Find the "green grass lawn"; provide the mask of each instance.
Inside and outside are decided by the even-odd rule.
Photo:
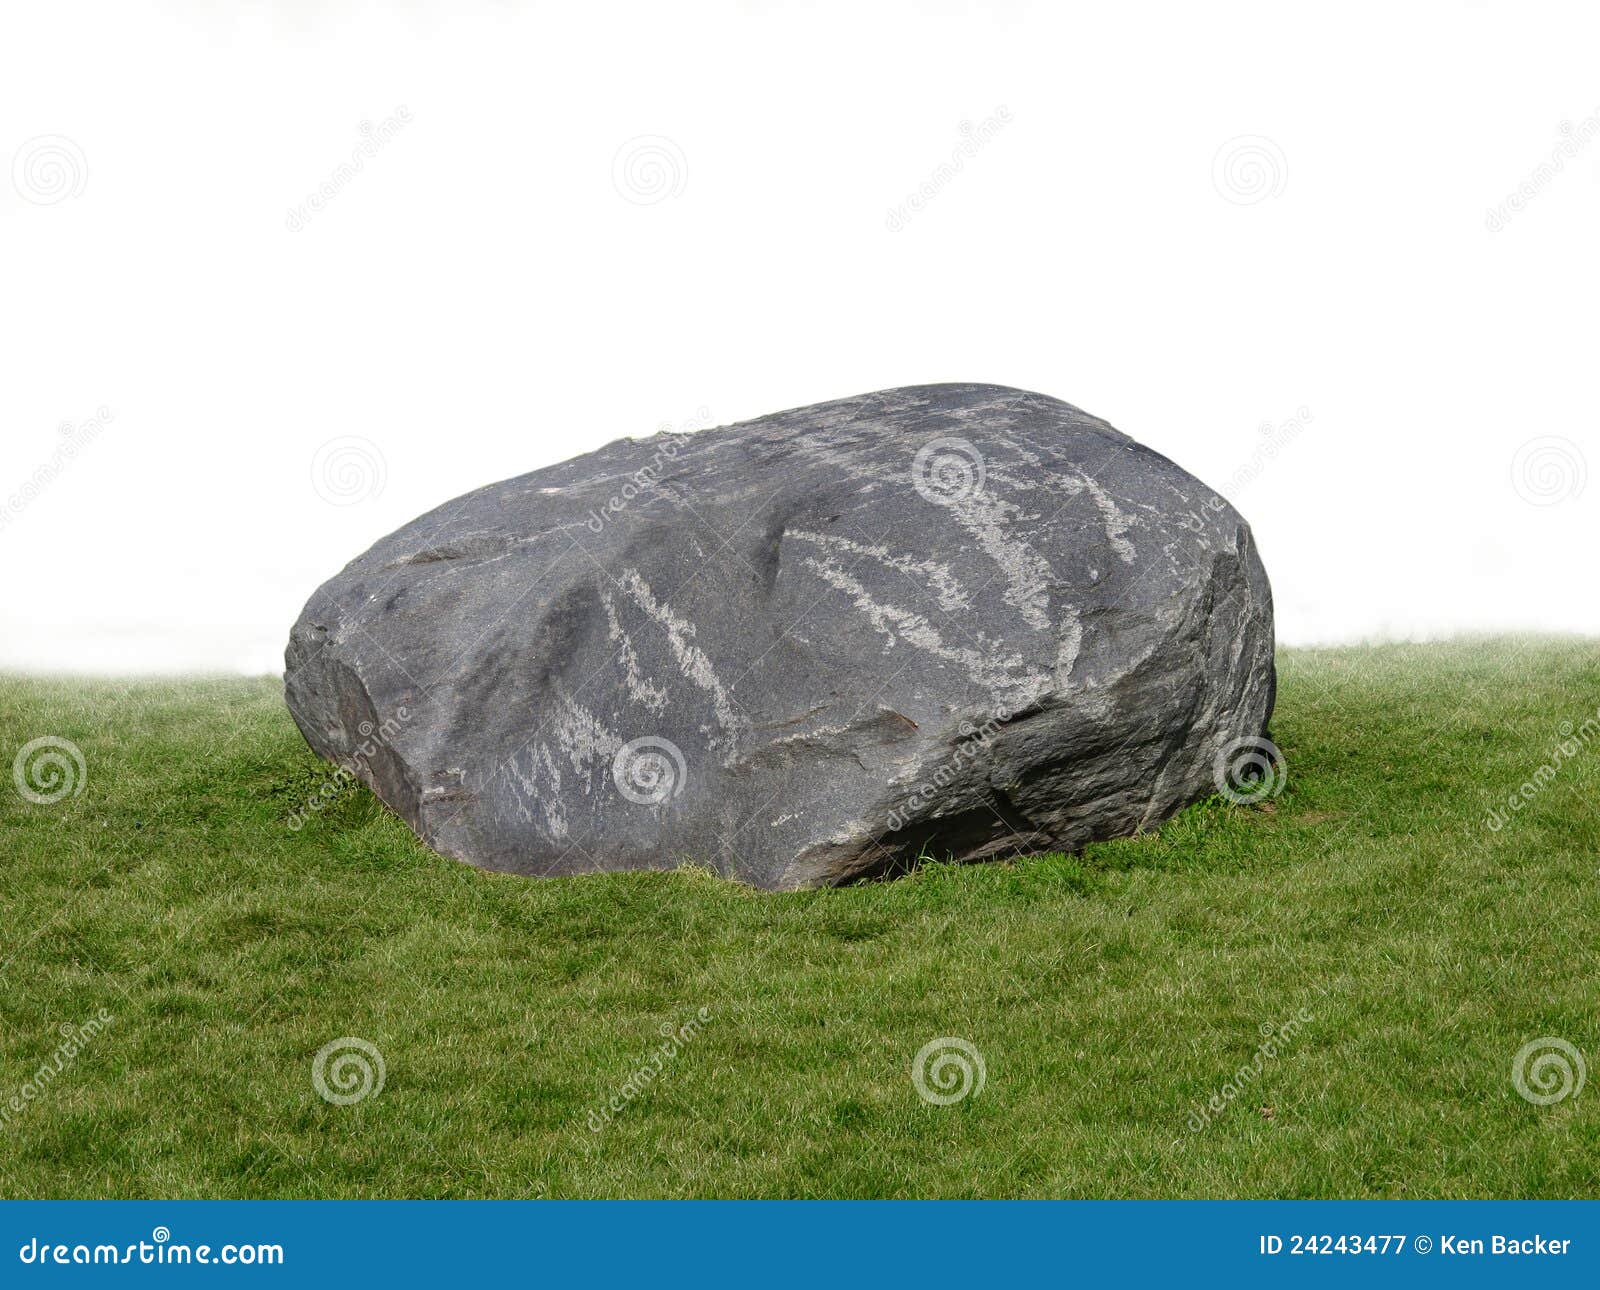
[[[70,738],[88,767],[80,795],[35,805],[0,777],[0,1196],[1600,1196],[1600,1082],[1545,1106],[1526,1101],[1512,1084],[1513,1057],[1528,1040],[1560,1037],[1600,1064],[1600,738],[1563,758],[1553,748],[1600,706],[1600,644],[1505,641],[1283,653],[1274,736],[1287,759],[1287,788],[1263,807],[1203,802],[1153,834],[1065,855],[977,867],[934,865],[900,881],[809,893],[761,895],[696,871],[539,880],[484,873],[432,854],[363,790],[351,790],[297,832],[287,822],[329,775],[291,725],[275,679],[135,683],[0,678],[4,759],[38,735]],[[984,1058],[982,1089],[949,1106],[924,1102],[912,1081],[912,1055],[939,1037],[964,1038]],[[314,1055],[346,1035],[377,1046],[384,1085],[353,1104],[327,1102],[313,1086]],[[1483,819],[1555,755],[1558,771],[1497,833]],[[335,1061],[325,1082],[336,1094],[355,1073]],[[700,1016],[672,1056],[662,1035]]]

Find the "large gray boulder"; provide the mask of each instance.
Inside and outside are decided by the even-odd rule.
[[[1272,596],[1247,525],[1227,502],[1167,459],[1068,404],[1006,387],[953,384],[887,390],[697,433],[618,441],[585,456],[465,494],[387,536],[318,590],[293,629],[287,652],[287,703],[312,748],[358,775],[435,850],[487,868],[539,876],[700,863],[763,889],[797,888],[902,872],[924,856],[970,860],[1078,847],[1151,827],[1219,786],[1219,767],[1263,740],[1274,697]]]

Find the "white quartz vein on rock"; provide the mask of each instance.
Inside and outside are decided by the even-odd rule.
[[[623,664],[625,685],[630,697],[657,714],[664,710],[668,697],[666,691],[644,677],[637,652],[621,624],[615,604],[609,594],[601,593],[608,622],[608,638],[618,644],[619,656]]]
[[[1116,553],[1127,565],[1135,562],[1135,549],[1124,535],[1136,523],[1136,517],[1121,510],[1100,484],[1086,474],[1078,472],[1084,487],[1090,494],[1101,516],[1106,538]]]
[[[941,562],[930,560],[919,560],[907,555],[893,553],[886,545],[863,543],[842,536],[792,528],[785,531],[787,536],[871,558],[886,567],[926,578],[937,596],[941,609],[949,612],[970,608],[970,601],[949,567]]]
[[[520,753],[506,763],[504,777],[512,786],[519,816],[525,821],[541,829],[553,840],[559,841],[567,837],[568,827],[560,795],[562,779],[559,767],[542,741],[534,745],[529,752],[529,769],[525,774],[519,765]]]
[[[586,776],[585,793],[592,792],[592,768],[597,759],[607,768],[615,753],[623,746],[623,739],[608,729],[600,719],[563,690],[556,692],[559,711],[550,728],[558,747],[568,757],[577,773]]]
[[[1049,628],[1049,587],[1054,575],[1050,566],[1035,549],[1006,531],[1011,519],[1023,513],[1013,503],[981,490],[968,496],[945,503],[957,521],[996,564],[1008,584],[1002,599],[1018,610],[1027,624],[1039,629]]]
[[[803,563],[831,586],[849,596],[875,629],[888,638],[890,649],[898,638],[942,660],[960,666],[973,682],[992,692],[1025,691],[1025,701],[1030,701],[1048,688],[1050,678],[1030,671],[1016,676],[1011,669],[1026,667],[1025,661],[1015,653],[1001,657],[970,648],[951,646],[922,614],[874,600],[867,588],[831,558],[805,557]]]
[[[716,719],[725,732],[738,731],[745,724],[736,711],[732,697],[717,676],[710,659],[693,641],[696,631],[694,624],[673,613],[670,607],[657,601],[652,591],[636,569],[625,568],[618,582],[624,591],[645,614],[665,630],[671,650],[683,676],[710,694]]]

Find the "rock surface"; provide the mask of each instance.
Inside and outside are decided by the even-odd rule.
[[[765,889],[804,887],[902,872],[923,855],[967,860],[1059,849],[1144,830],[1218,788],[1218,758],[1264,735],[1275,690],[1271,593],[1247,525],[1223,499],[1168,460],[1065,402],[1005,387],[960,384],[894,389],[695,433],[629,441],[470,493],[411,522],[355,560],[311,597],[287,646],[286,700],[312,748],[356,773],[437,851],[488,868],[538,876],[699,863]]]

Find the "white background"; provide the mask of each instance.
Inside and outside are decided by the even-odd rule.
[[[1600,14],[1588,5],[1065,6],[922,4],[239,4],[225,17],[199,3],[9,6],[0,20],[0,507],[0,666],[63,670],[277,670],[289,626],[314,587],[383,533],[459,492],[665,425],[729,421],[894,385],[966,379],[1035,388],[1099,414],[1228,493],[1256,528],[1289,644],[1504,628],[1600,631],[1596,565],[1600,455],[1600,137],[1578,142],[1600,107]],[[411,119],[294,232],[288,217],[402,105]],[[348,435],[371,441],[353,474],[314,475],[321,446]],[[954,174],[934,175],[1001,107],[1010,118]],[[34,472],[59,457],[65,421],[82,449],[41,486]],[[626,164],[637,136],[658,136],[658,169]],[[1488,216],[1524,184],[1527,197],[1497,231]],[[893,230],[890,215],[920,188],[931,195]]]

